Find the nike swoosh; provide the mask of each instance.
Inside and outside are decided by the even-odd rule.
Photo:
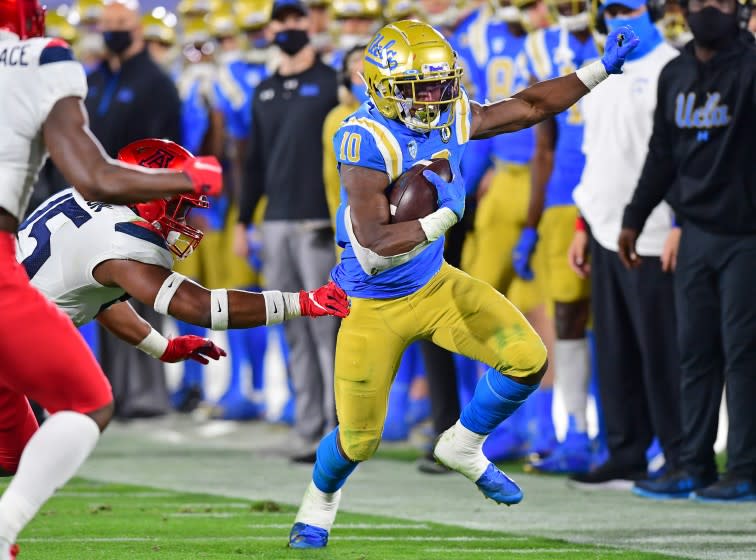
[[[273,305],[274,303],[274,308],[273,313],[276,314],[277,314],[277,306],[274,300]]]
[[[221,305],[219,300],[218,302],[218,310],[216,311],[221,312],[222,310]]]

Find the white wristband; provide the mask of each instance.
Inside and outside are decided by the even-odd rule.
[[[167,315],[170,302],[181,284],[186,278],[186,277],[174,271],[171,275],[169,275],[161,286],[156,296],[153,306],[154,310],[160,314]]]
[[[266,309],[266,325],[273,325],[282,323],[285,318],[285,307],[283,294],[279,291],[275,290],[276,291],[263,291],[262,295],[265,301]]]
[[[579,80],[590,90],[591,90],[604,80],[608,78],[608,74],[604,65],[600,60],[598,60],[580,68],[575,73]]]
[[[226,289],[215,289],[210,291],[211,317],[211,328],[214,330],[226,330],[228,327],[229,309],[228,300],[228,293]]]
[[[429,242],[433,242],[442,236],[450,228],[459,221],[457,216],[450,208],[444,207],[437,210],[429,215],[419,219],[420,224]]]
[[[151,332],[135,347],[156,359],[160,359],[168,347],[169,341],[153,328],[149,331]]]

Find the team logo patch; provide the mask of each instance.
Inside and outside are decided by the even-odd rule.
[[[505,45],[505,39],[501,37],[496,37],[492,42],[492,50],[497,54],[503,52]]]
[[[174,157],[171,153],[159,148],[156,152],[149,157],[139,161],[139,165],[150,168],[168,168]]]
[[[440,62],[442,63],[429,64],[425,64],[421,67],[423,73],[446,72],[450,71],[450,65],[446,62]]]
[[[367,47],[366,52],[365,61],[383,69],[393,70],[399,65],[395,58],[399,54],[394,48],[396,41],[392,40],[384,43],[385,37],[379,32]]]
[[[417,145],[416,141],[413,140],[409,142],[408,147],[409,156],[414,160],[417,154]]]
[[[448,143],[451,137],[451,132],[450,127],[445,127],[441,129],[441,134],[440,132],[441,138],[443,143]]]

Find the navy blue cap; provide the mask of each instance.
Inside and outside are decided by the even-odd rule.
[[[272,19],[278,19],[287,11],[295,11],[302,15],[307,15],[308,11],[306,6],[302,0],[276,0],[273,7],[271,15]]]

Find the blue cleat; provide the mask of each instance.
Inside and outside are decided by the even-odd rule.
[[[329,532],[319,527],[299,522],[293,525],[290,533],[288,547],[292,548],[302,549],[321,548],[327,547]]]
[[[657,500],[687,499],[691,497],[695,491],[708,487],[716,481],[716,476],[701,477],[693,475],[683,469],[678,469],[653,479],[637,481],[634,486],[632,491],[635,495],[646,498]]]
[[[556,474],[566,474],[585,473],[590,470],[593,462],[593,446],[587,434],[576,432],[568,432],[565,440],[561,443],[546,457],[531,462],[528,466],[538,472]]]
[[[519,503],[523,497],[522,491],[516,483],[494,465],[491,462],[486,470],[475,483],[481,492],[488,498],[500,504],[513,505]]]

